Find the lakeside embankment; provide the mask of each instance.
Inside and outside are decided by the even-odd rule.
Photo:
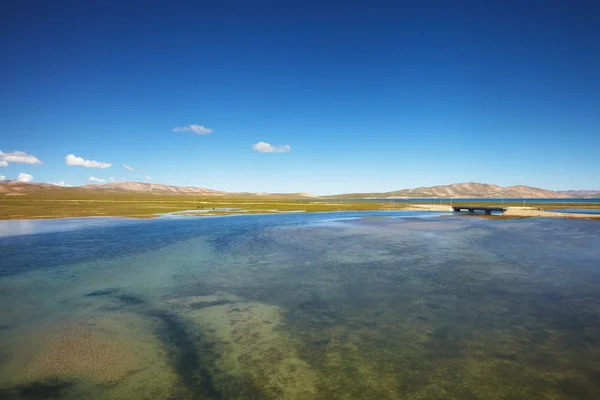
[[[600,215],[581,213],[559,212],[547,211],[543,208],[535,207],[507,207],[505,213],[495,216],[499,217],[524,218],[531,217],[543,217],[566,218],[577,218],[600,219]],[[406,209],[411,210],[447,211],[452,212],[453,208],[449,206],[441,205],[408,204]],[[477,215],[494,218],[493,214],[492,216],[480,214],[475,214]]]

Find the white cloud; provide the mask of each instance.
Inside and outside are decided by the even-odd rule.
[[[252,149],[258,152],[265,153],[275,153],[288,152],[291,150],[291,146],[287,145],[274,146],[266,142],[261,141],[253,145],[252,144]]]
[[[42,163],[36,156],[28,154],[24,152],[19,151],[15,151],[10,153],[4,153],[0,150],[0,166],[7,166],[7,163],[12,163],[35,164],[40,164]]]
[[[64,183],[66,182],[60,181],[58,182],[48,182],[51,184],[63,187],[70,187],[71,185]]]
[[[28,182],[32,181],[33,177],[32,175],[25,173],[20,173],[18,176],[18,181],[23,182]]]
[[[82,166],[88,168],[106,168],[111,167],[112,164],[104,162],[100,162],[92,160],[86,160],[80,157],[78,157],[72,154],[70,154],[65,157],[65,161],[67,165],[74,166]]]
[[[92,176],[87,180],[97,182],[105,182],[105,179],[99,178]]]
[[[150,181],[151,179],[151,177],[150,176],[146,176],[145,178]]]
[[[0,176],[0,180],[4,180],[7,178],[4,176]]]
[[[130,166],[126,164],[123,165],[123,166],[126,170],[130,171],[134,171],[135,169],[135,168]]]
[[[190,125],[181,127],[175,127],[172,132],[193,132],[197,134],[202,135],[209,134],[213,132],[213,130],[199,125],[194,124]]]

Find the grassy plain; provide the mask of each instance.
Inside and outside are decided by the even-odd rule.
[[[393,210],[410,209],[410,202],[402,201],[358,201],[330,198],[322,199],[296,197],[292,195],[250,195],[238,194],[222,195],[158,194],[114,191],[88,191],[75,188],[62,188],[58,190],[48,190],[16,195],[0,195],[0,219],[20,219],[101,216],[116,216],[142,218],[148,218],[165,213],[192,210],[207,210],[202,215],[217,215],[260,213],[346,211]],[[580,208],[599,209],[600,205],[575,203],[567,201],[559,203],[525,203],[525,205],[544,209],[561,208]],[[522,201],[505,201],[501,204],[474,201],[466,202],[453,202],[454,205],[465,204],[475,205],[524,206]],[[419,204],[451,205],[450,200],[441,201],[433,199],[429,201],[420,201]],[[220,210],[228,208],[237,209],[229,211]]]
[[[118,193],[83,195],[76,193],[70,194],[61,192],[59,196],[47,192],[15,196],[0,196],[0,219],[62,218],[67,217],[102,216],[117,216],[143,218],[153,217],[157,214],[190,210],[208,210],[204,215],[221,215],[242,213],[238,210],[226,211],[218,210],[228,208],[238,209],[245,213],[274,213],[300,211],[312,212],[391,209],[402,209],[405,205],[395,205],[367,202],[354,202],[318,201],[271,196],[254,196],[250,197],[232,196],[157,195],[138,193]]]

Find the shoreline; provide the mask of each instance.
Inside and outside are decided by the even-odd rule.
[[[543,209],[532,207],[508,207],[507,210],[503,214],[503,216],[510,217],[540,217],[563,218],[581,218],[596,219],[600,219],[600,214],[571,213],[556,212],[550,211],[544,211]]]
[[[530,207],[507,207],[507,210],[502,214],[487,215],[479,213],[462,213],[454,212],[451,206],[438,205],[406,204],[406,207],[396,208],[366,209],[338,209],[317,211],[307,210],[239,210],[228,212],[218,212],[194,213],[193,210],[185,210],[166,213],[147,214],[115,215],[93,215],[59,216],[45,215],[20,218],[4,218],[0,215],[0,221],[27,221],[60,219],[105,218],[140,219],[138,220],[174,217],[180,218],[191,217],[219,217],[253,215],[269,215],[294,214],[344,212],[379,212],[421,211],[442,212],[454,213],[449,216],[461,216],[480,217],[488,219],[510,219],[543,217],[556,218],[583,218],[596,220],[600,220],[600,214],[570,213],[546,211],[540,208]]]
[[[465,215],[478,216],[490,218],[524,218],[539,217],[562,218],[583,218],[600,220],[600,214],[571,213],[547,211],[541,208],[531,207],[507,207],[505,212],[499,215],[494,215],[458,213],[456,215]],[[445,211],[454,212],[453,208],[449,206],[437,205],[424,205],[412,204],[405,209],[410,210],[418,210]]]

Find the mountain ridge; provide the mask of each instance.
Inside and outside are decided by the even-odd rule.
[[[75,187],[65,187],[49,183],[25,182],[10,180],[0,181],[0,193],[6,195],[20,195],[38,191],[57,190],[84,191],[90,193],[108,192],[164,194],[235,195],[263,196],[272,195],[323,198],[438,198],[545,198],[600,197],[600,191],[587,190],[554,191],[522,185],[518,185],[503,187],[498,185],[472,182],[468,182],[398,190],[389,192],[369,193],[352,193],[324,196],[316,196],[309,193],[291,193],[283,194],[263,193],[259,192],[253,193],[227,192],[198,187],[169,185],[144,182],[115,182],[104,184],[91,184]]]
[[[187,186],[179,186],[153,183],[143,182],[113,182],[105,184],[91,184],[80,186],[80,188],[92,190],[110,190],[129,191],[140,192],[163,193],[178,193],[189,194],[193,193],[202,194],[224,194],[225,192],[204,188]]]
[[[452,197],[457,198],[566,198],[569,196],[554,191],[522,185],[503,187],[498,185],[472,182],[466,182],[447,185],[440,185],[428,187],[422,187],[377,193],[357,193],[326,196],[332,198],[389,198],[398,197],[415,198],[448,198]]]
[[[600,198],[600,190],[568,190],[566,191],[556,191],[556,193],[558,193],[566,195],[569,197],[576,198]]]

